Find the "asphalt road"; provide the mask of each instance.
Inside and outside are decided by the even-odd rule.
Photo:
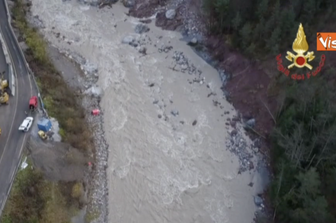
[[[26,116],[25,113],[28,109],[29,100],[32,95],[32,83],[26,66],[25,65],[25,59],[21,54],[15,40],[16,37],[11,33],[8,21],[5,5],[5,0],[0,0],[0,30],[7,45],[9,53],[12,59],[13,69],[16,73],[15,81],[16,85],[15,90],[15,97],[10,97],[9,105],[0,105],[0,127],[2,130],[2,134],[0,137],[0,215],[6,200],[9,189],[18,165],[20,161],[20,157],[28,134],[18,131],[19,126]],[[0,69],[3,70],[4,62],[4,56],[2,50],[0,50]]]

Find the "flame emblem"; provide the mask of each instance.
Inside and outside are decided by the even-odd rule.
[[[311,65],[307,63],[307,61],[311,61],[315,58],[314,53],[314,52],[307,52],[309,47],[304,30],[302,24],[300,24],[297,34],[296,38],[293,43],[292,47],[293,51],[297,53],[296,55],[288,51],[287,50],[287,54],[286,59],[292,62],[294,62],[288,66],[288,70],[294,67],[295,66],[299,68],[306,67],[311,70],[314,68]],[[305,56],[305,51],[307,53]]]

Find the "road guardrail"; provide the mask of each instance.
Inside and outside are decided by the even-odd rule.
[[[8,84],[12,95],[15,96],[15,81],[12,64],[9,53],[8,52],[8,48],[6,43],[3,38],[1,28],[0,31],[0,40],[2,47],[5,58],[6,63],[8,68],[7,67],[8,75]]]
[[[11,93],[14,97],[15,95],[15,79],[13,70],[13,66],[10,64],[8,64],[8,81],[11,91]]]

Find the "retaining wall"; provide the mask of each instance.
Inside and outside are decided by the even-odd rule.
[[[8,48],[6,44],[2,35],[2,32],[0,28],[0,40],[2,47],[3,52],[5,57],[6,65],[7,63],[8,82],[9,88],[11,92],[12,95],[15,96],[15,79],[11,60],[10,56],[8,52]]]

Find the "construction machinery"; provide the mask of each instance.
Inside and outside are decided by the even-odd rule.
[[[31,112],[35,111],[36,108],[37,110],[38,104],[38,100],[37,96],[32,96],[29,101],[29,109]]]
[[[4,79],[4,75],[2,75],[2,77],[0,79],[0,103],[3,104],[8,104],[9,98],[9,96],[7,92],[6,91],[6,90],[8,86],[8,81]]]
[[[38,130],[38,134],[41,139],[46,140],[48,137],[46,133],[44,131],[40,130],[39,132]]]
[[[39,129],[38,133],[39,137],[44,140],[48,139],[52,139],[52,136],[53,134],[51,130],[52,128],[52,124],[50,120],[46,117],[42,117],[44,118],[39,119],[37,123],[38,131]]]
[[[50,131],[46,132],[42,130],[39,130],[38,133],[39,137],[43,140],[53,140],[53,136],[54,132]]]
[[[34,113],[37,108],[38,110],[38,97],[36,96],[32,96],[29,100],[29,108],[28,113],[26,110],[25,112],[26,116],[32,116]]]
[[[0,99],[0,103],[2,104],[6,104],[7,105],[9,100],[9,96],[7,92],[1,92]]]

